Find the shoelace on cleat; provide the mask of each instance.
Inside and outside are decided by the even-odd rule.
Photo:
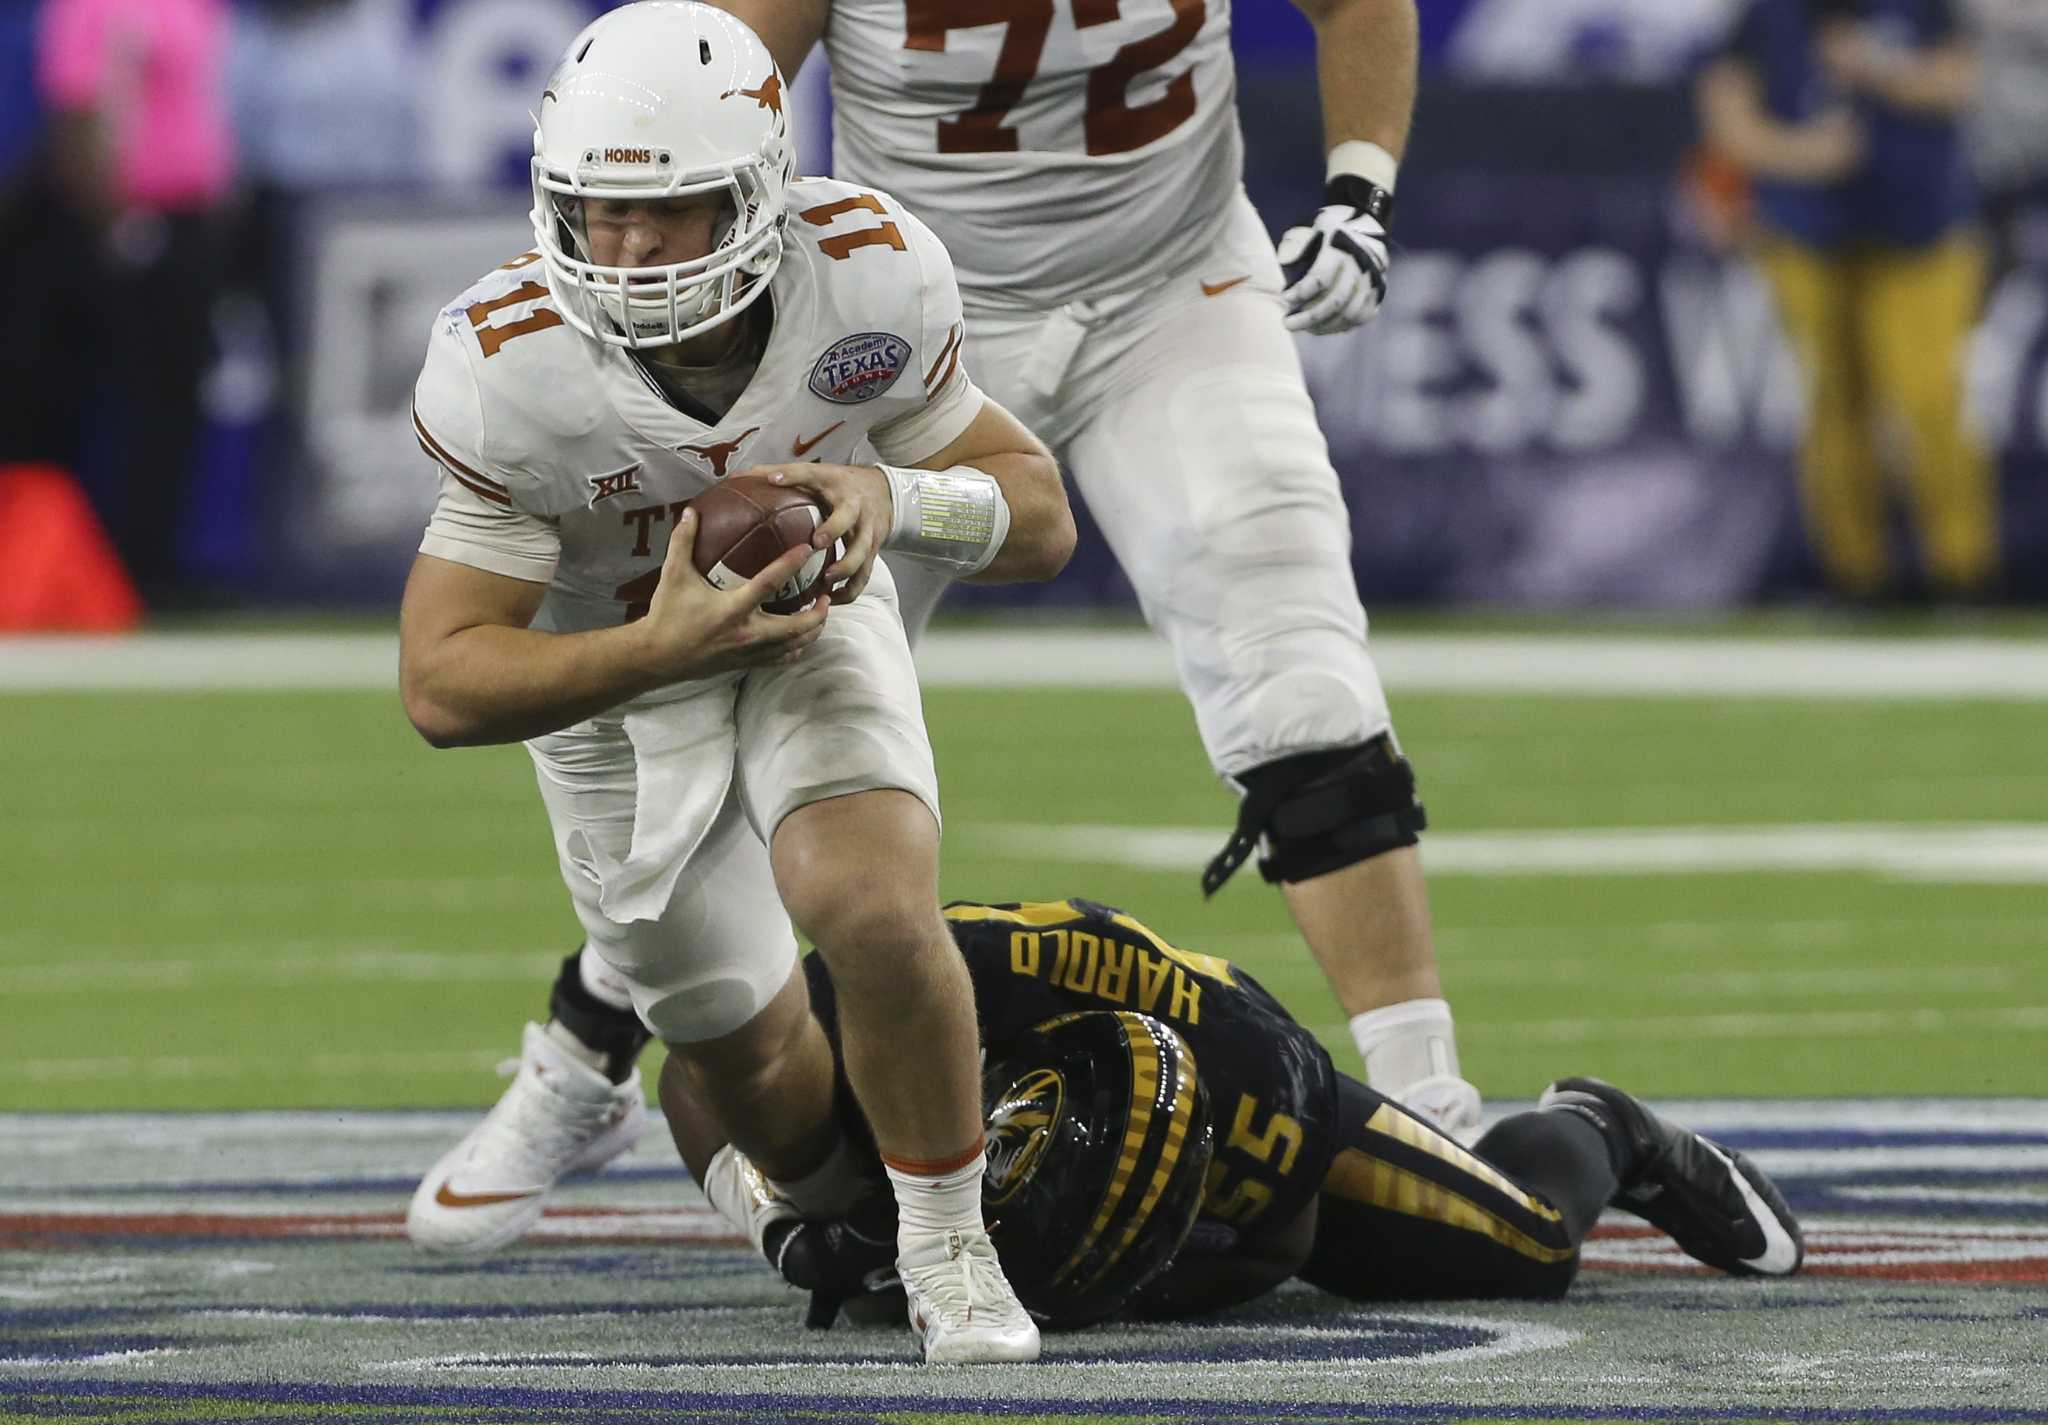
[[[929,1302],[933,1311],[960,1325],[972,1325],[977,1302],[987,1312],[1001,1317],[1004,1293],[991,1281],[981,1280],[997,1272],[997,1264],[968,1249],[956,1230],[947,1234],[949,1261],[911,1270],[919,1275],[919,1291]],[[960,1272],[933,1270],[940,1267],[950,1268],[956,1262]],[[923,1275],[930,1272],[929,1284]]]

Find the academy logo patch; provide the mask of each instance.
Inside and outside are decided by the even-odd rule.
[[[811,391],[823,399],[837,404],[860,404],[878,397],[890,388],[905,369],[910,352],[910,343],[890,333],[872,332],[845,337],[826,350],[814,366],[808,384]]]

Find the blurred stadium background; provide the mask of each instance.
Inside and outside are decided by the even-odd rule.
[[[2037,741],[2048,555],[2048,188],[2011,205],[1967,383],[1974,417],[1999,457],[2006,609],[1850,608],[1829,601],[1801,529],[1793,476],[1800,388],[1766,291],[1698,184],[1690,80],[1739,0],[1424,0],[1425,84],[1402,190],[1391,301],[1374,325],[1300,345],[1352,511],[1358,580],[1384,646],[1397,719],[1426,784],[1444,965],[1475,1076],[1492,1095],[1527,1095],[1566,1060],[1659,1093],[2040,1092],[2048,777]],[[390,615],[435,485],[405,416],[430,317],[477,272],[524,248],[531,96],[566,40],[601,6],[585,0],[248,0],[233,6],[238,255],[214,311],[202,460],[177,536],[188,585],[158,630],[370,633],[372,645],[264,644],[114,644],[73,679],[65,648],[30,636],[0,645],[0,989],[13,1005],[0,1108],[475,1103],[573,933],[517,749],[435,756],[412,739],[386,686]],[[963,895],[1119,897],[1184,941],[1247,959],[1351,1052],[1274,899],[1246,884],[1204,909],[1192,873],[1229,819],[1171,688],[1010,687],[1067,660],[1057,638],[1012,669],[945,676],[929,698],[953,815],[947,889]],[[1252,196],[1275,229],[1316,205],[1322,168],[1306,23],[1286,4],[1254,4],[1234,16]],[[1050,586],[960,591],[940,627],[960,649],[1001,630],[1128,627],[1130,592],[1086,522],[1081,555]],[[39,140],[34,6],[0,7],[0,172],[19,175]],[[1507,854],[1484,839],[1660,829],[1682,841],[1667,875],[1583,848]],[[53,535],[0,505],[1,584],[26,580]],[[821,56],[796,101],[808,170],[830,153]],[[1675,658],[1675,683],[1648,699],[1572,685]],[[1528,686],[1486,674],[1525,644],[1549,672]],[[121,390],[88,390],[87,421],[121,420]],[[1737,670],[1804,668],[1801,697]],[[1573,652],[1559,634],[1628,635]],[[326,1023],[308,1054],[307,989]],[[1149,843],[1076,828],[1159,830]],[[76,478],[102,481],[88,440]]]

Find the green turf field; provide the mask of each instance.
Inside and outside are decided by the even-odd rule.
[[[1559,1071],[1596,1072],[1653,1095],[2022,1094],[2048,1093],[2039,1047],[2048,1027],[2048,774],[2038,702],[1407,693],[1394,706],[1432,816],[1428,855],[1441,957],[1469,1074],[1489,1095],[1527,1096]],[[576,942],[525,753],[516,748],[434,752],[415,738],[389,692],[341,691],[44,691],[0,696],[0,989],[10,1010],[0,1109],[481,1105],[495,1095],[494,1061],[516,1050],[519,1023],[541,1012],[554,962]],[[1181,698],[1168,689],[940,687],[926,695],[949,817],[945,890],[981,900],[1085,895],[1126,905],[1179,942],[1242,960],[1356,1067],[1337,1012],[1270,892],[1249,872],[1204,906],[1195,873],[1227,829],[1233,803],[1209,776]],[[1647,870],[1631,853],[1665,846],[1671,866]]]
[[[1164,1425],[1210,1422],[1764,1421],[2048,1425],[2040,1346],[2048,1286],[2048,760],[2039,747],[2048,673],[2039,627],[1944,638],[1898,628],[1842,640],[1745,623],[1735,634],[1437,629],[1376,645],[1433,821],[1425,842],[1442,964],[1468,1073],[1506,1113],[1561,1071],[1609,1076],[1759,1162],[1806,1224],[1807,1267],[1791,1282],[1724,1279],[1611,1213],[1564,1302],[1351,1303],[1299,1284],[1199,1323],[1113,1325],[1051,1338],[1039,1367],[920,1368],[900,1327],[803,1331],[800,1303],[714,1215],[656,1130],[606,1173],[564,1182],[529,1239],[484,1260],[428,1259],[404,1240],[403,1207],[423,1171],[501,1091],[495,1073],[576,937],[523,750],[429,751],[398,712],[388,637],[137,639],[96,646],[0,645],[0,1420],[777,1421],[920,1425],[1000,1419]],[[1083,895],[1125,904],[1176,941],[1248,964],[1356,1070],[1341,1019],[1271,893],[1249,872],[1204,905],[1195,876],[1232,821],[1151,641],[1098,633],[977,657],[1009,633],[981,626],[923,667],[948,816],[946,891],[979,900]]]

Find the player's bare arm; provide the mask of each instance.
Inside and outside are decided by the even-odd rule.
[[[1350,140],[1378,145],[1398,160],[1405,149],[1415,102],[1419,53],[1419,26],[1414,0],[1294,0],[1314,28],[1326,152]]]
[[[996,401],[986,399],[972,423],[948,445],[920,462],[919,470],[942,471],[964,466],[993,478],[1009,511],[1009,531],[985,566],[965,578],[976,583],[1027,582],[1052,578],[1065,566],[1075,547],[1076,531],[1056,461],[1032,433]],[[832,512],[813,537],[814,548],[830,548],[834,540],[845,539],[845,553],[825,575],[828,582],[846,581],[834,596],[839,603],[857,597],[871,576],[874,560],[886,545],[896,516],[894,486],[881,467],[810,463],[763,467],[755,473],[815,491]]]
[[[1406,142],[1415,98],[1420,29],[1413,0],[1295,0],[1314,27],[1326,149],[1325,202],[1312,219],[1283,233],[1277,252],[1289,284],[1284,294],[1289,329],[1323,335],[1345,331],[1372,318],[1385,298],[1388,266],[1387,225],[1392,218],[1395,177]]]
[[[786,80],[793,81],[809,51],[822,39],[830,13],[830,0],[709,0],[740,19],[757,34],[769,50]]]
[[[646,616],[618,627],[560,634],[529,628],[548,587],[423,554],[415,559],[400,608],[400,686],[406,712],[424,739],[438,747],[514,742],[559,730],[652,689],[680,681],[794,658],[819,635],[826,615],[824,601],[789,617],[764,614],[759,606],[800,567],[809,550],[798,545],[740,587],[721,592],[701,577],[690,564],[697,520],[687,509],[679,518]]]

